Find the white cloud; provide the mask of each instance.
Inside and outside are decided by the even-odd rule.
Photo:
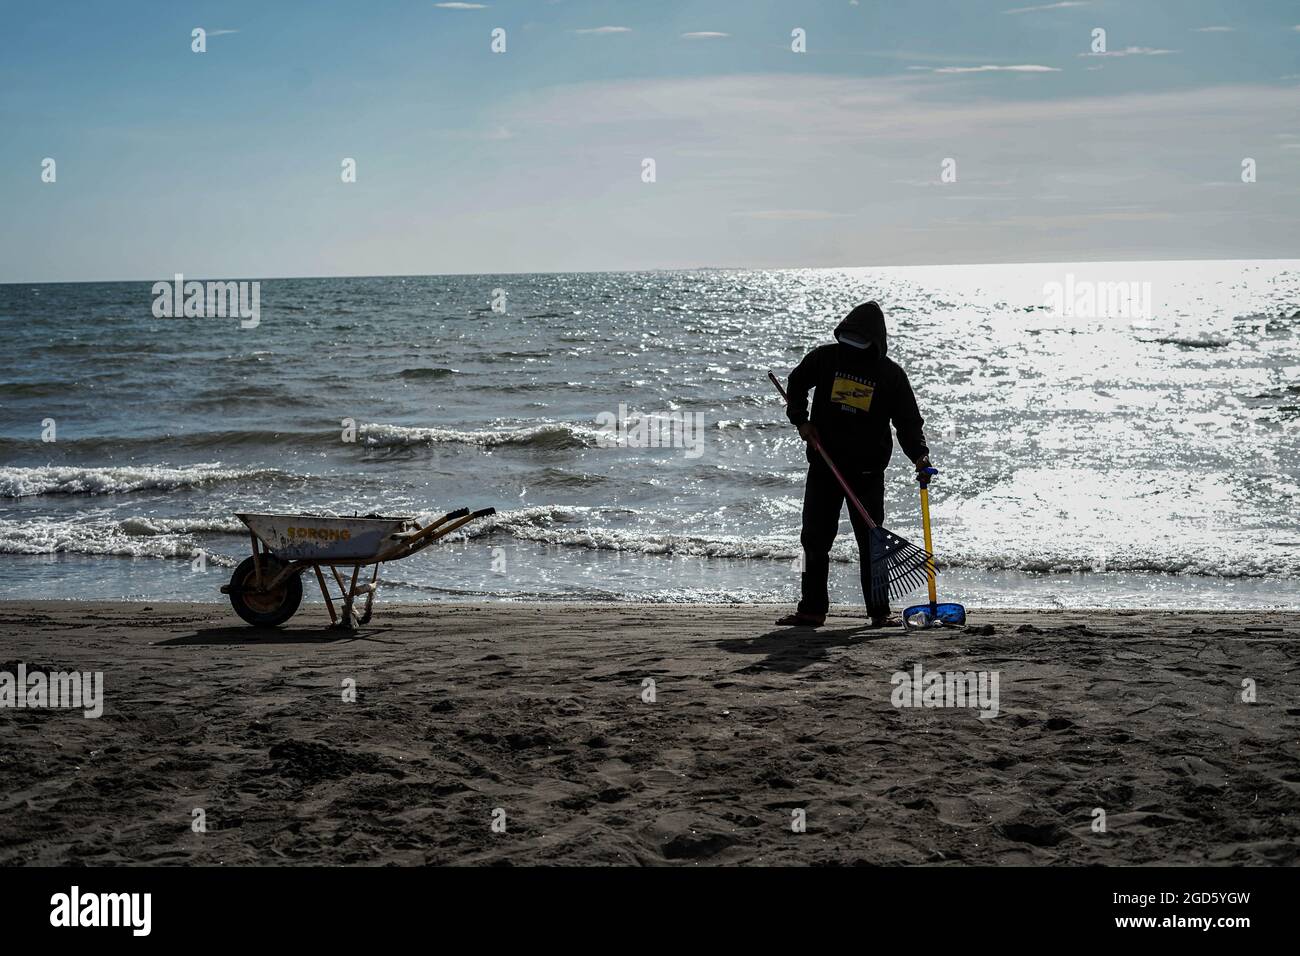
[[[1208,26],[1206,27],[1194,28],[1192,32],[1211,33],[1218,33],[1235,32],[1235,28],[1227,26]]]
[[[839,213],[816,209],[774,209],[734,213],[733,215],[738,217],[769,221],[795,222],[806,221],[822,221],[848,217],[848,213]]]
[[[596,81],[520,90],[492,118],[512,130],[511,162],[528,164],[528,177],[491,177],[457,193],[467,210],[456,226],[469,231],[448,257],[457,264],[485,248],[512,262],[524,256],[530,268],[565,269],[691,264],[804,265],[1118,257],[1196,257],[1222,251],[1228,226],[1234,246],[1261,255],[1295,254],[1300,192],[1221,191],[1221,200],[1198,188],[1209,168],[1230,179],[1238,161],[1223,155],[1222,142],[1273,142],[1275,157],[1300,156],[1275,137],[1300,110],[1300,90],[1291,84],[1256,84],[1066,97],[952,97],[946,84],[963,78],[901,70],[889,76],[762,73]],[[551,247],[524,240],[500,253],[502,223],[518,237],[559,228],[574,240]],[[925,188],[895,183],[940,180],[942,157],[958,159],[958,182]],[[903,233],[956,216],[966,225],[951,232]],[[639,163],[647,155],[658,159],[658,186],[642,184]],[[1000,208],[1027,218],[1016,223],[990,223],[978,211]],[[1064,193],[1071,203],[1044,203],[1036,197]],[[1087,177],[1082,185],[1065,186],[1064,176]],[[1150,212],[1116,209],[1142,205]]]
[[[222,35],[235,34],[240,31],[236,29],[216,29],[212,30],[208,30],[207,35],[209,38]]]
[[[1131,46],[1119,50],[1100,53],[1089,52],[1077,54],[1082,57],[1113,57],[1169,55],[1180,52],[1173,50]]]
[[[973,61],[999,63],[1015,63],[1015,57],[993,57],[977,52],[967,52],[937,53],[895,49],[870,50],[862,51],[862,55],[919,63],[937,63],[951,65],[965,65]]]
[[[1111,143],[1202,142],[1208,124],[1227,137],[1273,136],[1279,116],[1292,115],[1300,105],[1300,92],[1289,86],[1223,86],[1151,93],[1022,100],[935,100],[935,85],[926,77],[900,73],[891,77],[817,76],[746,74],[571,84],[539,89],[516,98],[509,113],[499,118],[524,142],[540,135],[573,144],[584,142],[583,127],[598,141],[623,129],[629,143],[643,144],[648,136],[677,147],[708,149],[710,155],[769,155],[788,147],[795,157],[818,145],[836,151],[848,144],[926,141],[939,145],[959,136],[992,149],[1006,147],[1018,166],[1026,164],[1025,142],[1043,141],[1049,157],[1056,157],[1065,143],[1077,152],[1080,124],[1095,123]],[[1060,141],[1053,144],[1046,134],[1025,140],[1018,133],[1043,126],[1059,129]]]
[[[579,29],[572,31],[578,34],[610,34],[627,33],[632,32],[631,28],[623,26],[600,26],[602,27]]]
[[[1085,0],[1063,0],[1063,2],[1059,2],[1043,5],[1015,8],[1002,11],[1005,14],[1020,14],[1086,6],[1091,5]]]
[[[1039,73],[1048,72],[1060,72],[1060,69],[1036,64],[1023,64],[1019,65],[985,65],[970,67],[951,67],[935,68],[931,72],[943,74],[957,74],[991,72]]]
[[[433,4],[436,7],[445,9],[464,10],[471,10],[486,9],[487,5],[478,3],[460,2],[441,2]]]
[[[897,179],[891,180],[891,184],[923,188],[933,188],[946,189],[950,184],[943,182],[937,178],[927,179]],[[977,185],[981,187],[995,187],[1014,186],[1015,182],[1011,180],[980,180],[967,178],[963,180],[963,185]]]
[[[691,32],[683,33],[681,38],[692,39],[713,39],[730,37],[730,33],[706,31],[700,31],[698,32]]]

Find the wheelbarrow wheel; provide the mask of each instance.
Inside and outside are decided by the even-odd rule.
[[[294,574],[283,581],[272,591],[256,591],[255,559],[251,556],[242,561],[232,576],[229,595],[233,608],[242,619],[255,626],[274,627],[286,622],[297,610],[302,600],[303,590],[300,575]],[[271,580],[287,566],[283,562],[271,555],[261,555],[263,582]]]

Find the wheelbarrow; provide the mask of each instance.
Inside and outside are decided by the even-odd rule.
[[[494,507],[472,512],[462,507],[424,525],[413,517],[329,517],[298,514],[236,514],[249,530],[253,554],[241,562],[221,592],[228,595],[237,614],[249,624],[271,628],[285,622],[297,611],[303,596],[302,573],[310,568],[315,574],[331,618],[331,626],[350,629],[370,622],[381,563],[408,557],[475,519],[495,514]],[[341,608],[338,613],[322,568],[328,568],[340,592]],[[368,581],[357,582],[362,568],[374,566]],[[359,600],[364,596],[364,610],[359,614],[355,611]],[[338,569],[351,569],[350,582]]]

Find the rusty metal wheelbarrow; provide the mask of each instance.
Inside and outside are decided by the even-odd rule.
[[[271,627],[284,623],[297,611],[303,595],[301,575],[308,567],[314,571],[331,618],[331,626],[350,629],[370,622],[381,563],[407,557],[474,520],[494,514],[494,507],[471,512],[463,508],[448,513],[426,525],[412,517],[329,517],[295,514],[263,514],[243,513],[235,515],[249,528],[253,554],[240,563],[221,592],[228,595],[237,614],[251,625]],[[341,614],[337,613],[321,567],[328,567],[341,593]],[[370,581],[357,584],[361,568],[373,565]],[[363,613],[357,615],[355,606],[361,595],[365,597]],[[352,568],[350,584],[338,568]]]

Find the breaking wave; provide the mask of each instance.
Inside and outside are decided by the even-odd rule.
[[[631,510],[574,506],[541,506],[501,512],[466,529],[466,537],[471,540],[500,532],[521,540],[557,546],[655,555],[683,555],[705,557],[747,559],[794,559],[800,552],[797,536],[751,539],[735,536],[652,532],[640,530],[594,526],[590,522],[593,517],[632,514]]]
[[[548,423],[533,426],[493,428],[478,430],[407,426],[387,424],[362,424],[359,429],[359,437],[364,444],[375,446],[403,446],[441,444],[463,444],[489,448],[502,447],[529,447],[547,449],[560,449],[594,447],[602,434],[596,427],[565,423]]]
[[[136,536],[214,534],[231,534],[243,536],[247,534],[247,528],[238,518],[180,518],[134,517],[121,520],[117,525],[123,533]]]
[[[274,469],[246,469],[222,467],[218,462],[180,467],[153,466],[139,467],[126,466],[97,468],[70,466],[0,467],[0,498],[17,498],[41,495],[96,495],[121,494],[146,490],[173,490],[193,488],[224,482],[284,477],[284,473]]]
[[[678,556],[726,560],[793,562],[801,553],[795,527],[767,535],[750,537],[717,533],[684,533],[643,528],[605,526],[637,519],[637,511],[631,508],[551,505],[504,511],[457,531],[449,540],[488,542],[497,535],[558,549],[651,556]],[[1232,579],[1259,578],[1292,578],[1300,576],[1300,541],[1279,540],[1268,550],[1229,546],[1210,554],[1190,542],[1185,552],[1156,546],[1099,556],[1086,550],[1029,541],[996,549],[968,545],[958,536],[950,550],[939,555],[939,570],[962,569],[1056,575],[1083,573],[1150,573]],[[25,555],[72,554],[190,560],[211,536],[243,537],[247,530],[237,518],[218,516],[173,517],[135,516],[118,520],[85,516],[74,519],[0,520],[0,553]],[[830,557],[837,563],[856,563],[858,551],[850,533],[838,536]],[[237,559],[204,549],[210,563],[230,567]],[[595,591],[578,597],[565,585],[560,587],[566,599],[606,599]],[[445,584],[430,589],[452,595],[457,589]],[[479,593],[471,589],[461,595],[467,597]]]
[[[1272,549],[1260,550],[1246,542],[1211,553],[1190,539],[1184,551],[1172,551],[1167,547],[1137,548],[1101,556],[1088,549],[1052,548],[1030,541],[983,550],[957,547],[938,555],[938,569],[950,568],[1047,574],[1126,572],[1174,574],[1222,578],[1300,577],[1300,541],[1278,541]],[[467,540],[501,533],[517,539],[559,547],[653,555],[675,555],[723,559],[792,561],[801,555],[797,529],[756,537],[602,527],[597,521],[627,509],[545,506],[501,512],[462,531]],[[832,550],[831,560],[842,563],[858,561],[857,548],[851,534],[840,534]]]
[[[202,550],[194,535],[207,532],[233,531],[226,522],[216,519],[153,519],[139,518],[116,522],[99,519],[85,520],[62,520],[0,521],[0,553],[22,555],[78,554],[83,555],[190,560]],[[221,566],[234,566],[236,559],[204,549],[207,562]]]

